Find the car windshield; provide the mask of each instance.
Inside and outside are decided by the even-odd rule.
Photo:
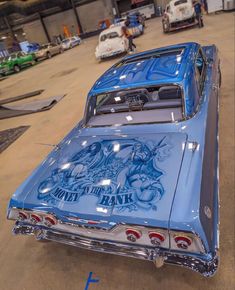
[[[126,21],[126,18],[116,18],[115,21],[115,23],[118,23]]]
[[[187,0],[179,0],[175,2],[174,5],[177,6],[181,4],[187,3],[189,1]]]
[[[129,90],[111,92],[90,97],[90,100],[88,104],[86,119],[86,124],[89,126],[100,126],[120,124],[167,122],[172,122],[182,120],[183,116],[182,91],[180,87],[176,85],[163,85],[165,86],[152,87]]]
[[[9,56],[8,56],[1,58],[0,63],[6,62],[8,60]]]
[[[100,40],[101,41],[105,41],[107,39],[111,39],[119,37],[118,33],[116,32],[112,32],[105,34],[101,35]]]
[[[69,43],[70,41],[70,39],[65,39],[61,42],[64,43]]]
[[[44,44],[40,46],[40,49],[47,49],[49,45],[50,44]]]

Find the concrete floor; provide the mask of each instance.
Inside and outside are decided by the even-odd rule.
[[[68,94],[62,101],[49,111],[0,121],[0,130],[23,125],[31,125],[30,129],[0,155],[0,186],[1,190],[0,201],[0,290],[21,289],[19,290],[84,289],[90,271],[100,279],[99,283],[89,285],[89,290],[107,289],[132,290],[177,289],[184,290],[188,289],[227,290],[234,289],[234,165],[234,15],[230,13],[222,13],[205,17],[205,28],[201,29],[195,28],[168,35],[163,35],[160,19],[154,19],[147,22],[146,34],[135,40],[139,51],[176,43],[191,41],[196,41],[202,44],[216,44],[220,51],[223,80],[221,92],[220,107],[220,189],[221,207],[220,211],[221,223],[221,243],[220,247],[221,261],[219,270],[213,278],[209,279],[204,278],[193,272],[179,267],[165,266],[157,270],[152,263],[133,259],[92,252],[55,243],[38,243],[31,237],[12,236],[11,231],[13,223],[6,220],[5,214],[8,202],[13,192],[30,173],[46,156],[51,151],[51,147],[37,144],[42,143],[56,144],[67,134],[82,117],[87,92],[98,77],[117,60],[110,60],[98,64],[94,57],[94,53],[97,37],[90,38],[81,45],[56,57],[41,63],[32,68],[11,76],[0,83],[0,98],[6,98],[39,89],[45,89],[42,98],[64,93]]]

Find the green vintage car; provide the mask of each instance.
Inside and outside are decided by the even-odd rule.
[[[27,54],[21,51],[19,52],[13,53],[6,57],[2,59],[1,63],[0,64],[0,75],[5,75],[10,72],[19,72],[23,67],[35,64],[36,59],[35,54],[31,53],[32,54]]]

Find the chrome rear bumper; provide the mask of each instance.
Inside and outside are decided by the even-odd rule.
[[[197,25],[198,24],[198,20],[197,22],[196,18],[191,18],[192,20],[192,22],[188,21],[191,19],[188,19],[180,21],[170,23],[170,25],[169,32],[170,32],[186,28],[192,27]]]
[[[115,56],[121,54],[125,52],[125,50],[116,50],[118,51],[113,51],[109,53],[103,54],[99,57],[102,59],[103,59]]]
[[[58,242],[78,247],[96,251],[124,256],[152,261],[153,261],[157,267],[165,263],[186,267],[201,274],[206,277],[213,276],[217,270],[219,261],[217,253],[212,256],[208,256],[207,261],[195,255],[186,255],[179,252],[167,250],[160,248],[146,247],[138,245],[114,242],[105,240],[91,239],[83,236],[73,235],[70,233],[62,232],[52,229],[40,226],[36,226],[22,223],[23,222],[16,222],[13,231],[14,234],[35,235],[37,240],[46,240]]]

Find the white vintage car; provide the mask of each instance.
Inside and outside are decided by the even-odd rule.
[[[120,26],[113,26],[101,32],[101,33],[99,37],[99,43],[96,48],[95,55],[98,60],[99,60],[123,53],[128,51],[128,40],[125,36],[122,31],[122,27]]]
[[[163,30],[164,34],[165,33],[183,28],[191,26],[198,24],[198,21],[196,20],[195,13],[193,5],[192,0],[173,0],[169,2],[169,3],[166,7],[162,20]]]
[[[63,50],[67,50],[72,48],[78,45],[80,45],[82,40],[81,39],[79,36],[73,36],[68,38],[67,38],[62,41],[61,45],[63,49]]]

